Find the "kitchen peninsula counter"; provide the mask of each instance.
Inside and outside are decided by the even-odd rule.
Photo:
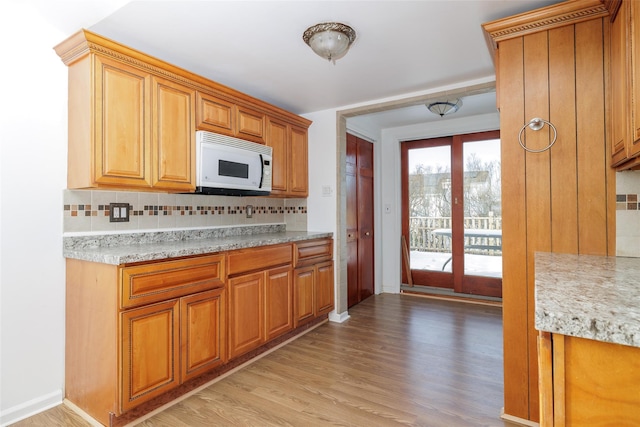
[[[548,253],[535,253],[535,329],[542,331],[617,344],[640,347],[640,287],[637,282],[640,275],[640,259],[634,258]]]
[[[535,253],[535,327],[538,331],[538,368],[540,419],[540,427],[626,425],[640,425],[640,389],[637,385],[640,381],[640,292],[637,279],[640,273],[640,259],[633,258],[547,253]]]
[[[82,235],[71,235],[63,237],[63,256],[68,258],[114,265],[204,254],[292,242],[332,237],[332,232],[287,231],[283,224],[268,225],[193,229],[174,231],[143,232],[112,234]]]

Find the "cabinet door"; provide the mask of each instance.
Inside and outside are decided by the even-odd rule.
[[[315,316],[314,308],[315,292],[315,266],[309,266],[307,267],[299,268],[294,271],[294,326],[296,327],[314,318]]]
[[[153,81],[153,131],[152,135],[154,188],[171,190],[190,191],[195,190],[195,91],[191,89],[171,81],[154,76]]]
[[[633,141],[630,150],[630,157],[635,157],[640,155],[640,45],[640,2],[636,1],[629,1],[631,10],[630,16],[631,26],[631,77],[632,81],[630,94],[632,98],[632,137]]]
[[[237,126],[236,127],[237,137],[258,143],[264,144],[265,142],[266,115],[264,113],[242,106],[237,106],[236,108]]]
[[[177,386],[179,382],[179,309],[178,299],[121,312],[121,364],[122,380],[120,394],[121,411],[124,412]]]
[[[225,289],[217,289],[182,298],[180,302],[181,334],[181,383],[219,365],[223,364],[226,360]]]
[[[235,107],[232,102],[204,93],[198,91],[196,101],[196,126],[198,130],[205,130],[225,135],[234,136],[235,111]]]
[[[289,179],[290,183],[289,194],[295,197],[308,197],[308,149],[307,130],[302,128],[292,126],[290,133],[290,153],[291,166]]]
[[[269,340],[286,332],[290,331],[293,327],[293,302],[292,271],[290,267],[285,267],[277,269],[269,270],[266,274],[265,294],[266,308],[265,316],[266,339]]]
[[[330,312],[334,307],[334,274],[333,261],[318,264],[316,267],[316,316],[324,315]]]
[[[628,118],[630,114],[629,94],[628,89],[630,85],[629,72],[629,62],[627,45],[629,25],[629,2],[623,2],[614,21],[611,25],[610,39],[611,95],[611,145],[612,166],[617,165],[625,161],[628,157],[627,149],[630,139]]]
[[[289,178],[288,180],[290,165],[289,140],[289,129],[286,123],[270,119],[269,118],[267,126],[267,138],[266,145],[270,146],[273,150],[272,171],[272,194],[276,195],[286,195],[288,190]]]
[[[95,56],[95,104],[94,179],[97,184],[123,186],[150,187],[152,183],[150,158],[151,154],[151,76],[147,73],[114,60]]]
[[[258,347],[265,341],[264,315],[264,273],[260,272],[232,278],[228,281],[229,297],[229,323],[228,327],[229,345],[229,358],[231,359]]]

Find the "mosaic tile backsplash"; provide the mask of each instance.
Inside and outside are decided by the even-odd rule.
[[[208,227],[238,225],[273,224],[285,224],[288,231],[306,231],[307,215],[306,199],[282,199],[258,197],[241,197],[154,193],[92,190],[65,190],[63,197],[64,232],[100,232],[133,231],[178,228]],[[124,203],[129,205],[130,222],[109,222],[109,209],[110,203]]]
[[[616,173],[616,254],[619,256],[640,257],[640,171],[626,171]]]

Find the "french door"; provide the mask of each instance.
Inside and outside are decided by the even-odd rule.
[[[498,297],[502,297],[502,245],[500,183],[500,149],[499,130],[470,134],[402,142],[401,147],[402,179],[402,233],[408,249],[408,256],[403,255],[404,261],[409,264],[414,285],[448,289],[460,293]],[[409,282],[403,269],[403,283]]]

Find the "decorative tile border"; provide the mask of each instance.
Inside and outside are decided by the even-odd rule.
[[[629,210],[640,211],[640,204],[638,198],[638,194],[616,194],[616,210]]]
[[[135,206],[130,205],[130,216],[156,216],[161,215],[166,216],[177,215],[181,216],[188,215],[245,215],[246,211],[246,206],[172,206],[145,205],[142,209],[135,210]],[[100,216],[109,217],[110,210],[108,205],[97,205],[97,206],[78,204],[77,205],[65,204],[63,208],[66,215],[73,217],[80,216],[93,217]],[[306,206],[299,206],[295,207],[255,206],[252,205],[254,214],[306,214],[307,210]]]
[[[186,194],[174,194],[139,192],[126,192],[102,190],[64,190],[63,199],[63,229],[64,233],[89,232],[144,231],[158,229],[173,229],[271,224],[286,224],[288,231],[305,231],[307,226],[307,200],[255,197],[209,196]],[[130,210],[130,222],[109,222],[110,203],[118,203],[128,205]],[[249,206],[251,206],[251,215],[247,215]]]

